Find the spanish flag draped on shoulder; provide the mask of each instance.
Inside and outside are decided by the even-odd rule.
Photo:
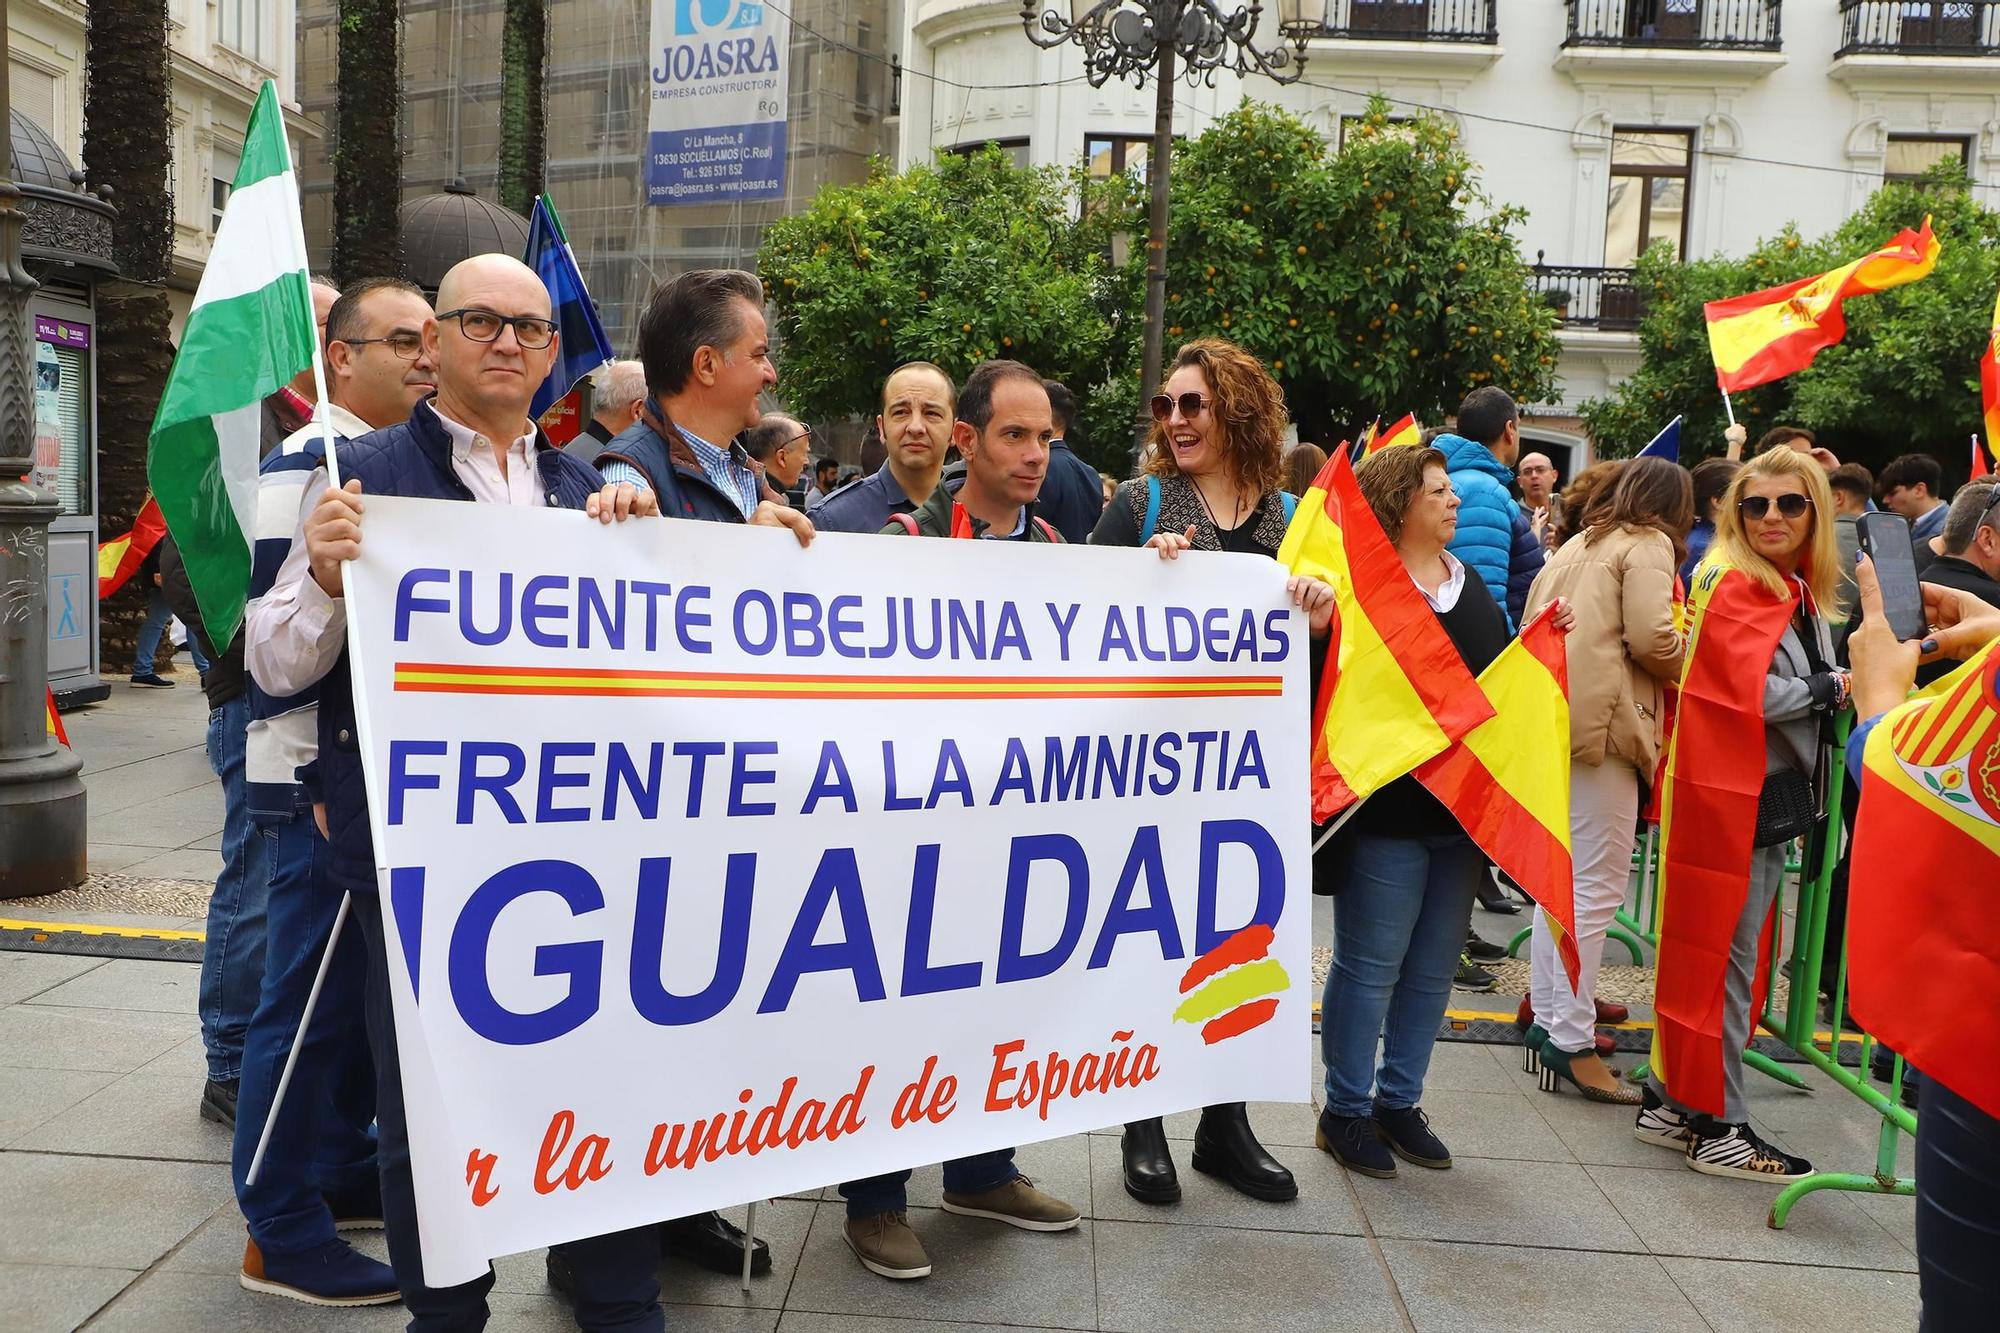
[[[1416,769],[1415,776],[1453,815],[1476,844],[1535,899],[1558,929],[1556,945],[1573,988],[1577,983],[1581,961],[1576,944],[1570,818],[1570,735],[1565,634],[1554,626],[1552,603],[1531,619],[1512,643],[1477,677],[1477,683],[1496,711],[1495,716]]]
[[[313,364],[316,333],[297,189],[275,86],[266,80],[255,103],[234,183],[151,430],[147,477],[179,548],[210,640],[220,646],[229,643],[241,623],[250,579],[263,399]]]
[[[1845,332],[1844,299],[1917,281],[1932,272],[1941,249],[1927,216],[1920,230],[1905,229],[1883,248],[1831,271],[1772,288],[1704,304],[1708,336],[1719,385],[1725,393],[1743,390],[1795,373],[1809,365],[1818,351],[1841,340]]]
[[[1740,1058],[1740,1052],[1723,1049],[1722,1000],[1734,931],[1748,894],[1758,804],[1766,770],[1764,683],[1779,642],[1803,595],[1775,597],[1757,580],[1711,555],[1696,571],[1688,605],[1692,628],[1666,770],[1661,822],[1660,921],[1655,990],[1656,1023],[1652,1062],[1677,1102],[1712,1115],[1722,1115],[1724,1061]],[[1750,1013],[1760,1013],[1768,980],[1770,922],[1766,919]]]
[[[1988,1021],[1953,1021],[1989,1008],[2000,981],[2000,735],[2000,642],[1996,642],[1951,674],[1880,718],[1866,739],[1860,810],[1852,848],[1848,932],[1853,1011],[1866,1030],[1989,1115],[2000,1116],[2000,1028]]]
[[[1276,558],[1294,574],[1321,577],[1335,589],[1337,608],[1313,724],[1312,819],[1319,824],[1440,752],[1495,713],[1438,620],[1420,594],[1362,494],[1345,446],[1337,449],[1300,502]]]

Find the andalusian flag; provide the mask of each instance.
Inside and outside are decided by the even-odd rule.
[[[219,646],[229,644],[242,620],[251,570],[263,399],[313,364],[316,333],[297,189],[275,86],[266,80],[252,112],[237,174],[152,427],[147,471],[153,491],[180,548],[210,641]]]
[[[1477,677],[1477,683],[1495,710],[1495,716],[1416,770],[1416,777],[1453,815],[1477,845],[1542,907],[1557,929],[1557,946],[1573,989],[1577,983],[1581,961],[1576,947],[1570,823],[1570,732],[1565,635],[1553,625],[1553,602],[1532,618],[1513,642]]]
[[[1853,1011],[1866,1030],[1988,1114],[2000,1117],[2000,1025],[1955,1021],[1990,1009],[2000,978],[2000,775],[2000,641],[1880,719],[1866,740],[1860,811],[1852,846],[1848,932]]]
[[[1724,990],[1733,934],[1747,899],[1758,806],[1765,774],[1764,689],[1769,666],[1801,596],[1775,597],[1760,582],[1711,555],[1697,568],[1690,596],[1691,638],[1683,670],[1662,795],[1659,936],[1655,978],[1656,1023],[1652,1064],[1677,1102],[1712,1115],[1724,1115],[1724,1062],[1741,1059],[1741,1051],[1725,1049],[1721,1028]],[[1766,917],[1750,1013],[1760,1013],[1768,978],[1770,918]]]
[[[1980,375],[1986,443],[1989,447],[2000,442],[2000,297],[1997,297],[1993,321],[1980,362]],[[1973,442],[1974,464],[1972,475],[1976,477],[1987,475],[1986,458],[1979,440],[1976,436]]]
[[[1805,369],[1820,349],[1838,343],[1845,333],[1844,299],[1917,281],[1933,271],[1940,249],[1927,216],[1919,232],[1906,229],[1883,248],[1830,272],[1704,305],[1708,335],[1719,384],[1724,393],[1750,388]]]
[[[99,600],[112,596],[135,573],[166,532],[165,521],[155,498],[150,494],[134,520],[133,527],[124,534],[100,543],[98,548]]]
[[[1291,573],[1321,577],[1335,588],[1337,607],[1313,725],[1312,819],[1319,824],[1440,752],[1494,715],[1494,710],[1400,560],[1362,494],[1345,446],[1337,449],[1300,502],[1276,557]]]

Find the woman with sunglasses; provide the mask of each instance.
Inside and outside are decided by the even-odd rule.
[[[1718,507],[1715,538],[1689,589],[1691,628],[1663,799],[1662,914],[1656,976],[1656,1022],[1651,1076],[1634,1129],[1640,1141],[1683,1153],[1690,1168],[1714,1176],[1783,1181],[1810,1174],[1811,1164],[1761,1140],[1748,1124],[1741,1059],[1768,981],[1769,933],[1790,847],[1816,821],[1821,795],[1814,790],[1831,719],[1849,699],[1848,673],[1834,668],[1828,617],[1837,617],[1838,560],[1831,494],[1824,471],[1809,455],[1776,449],[1757,456],[1734,476]]]
[[[1186,550],[1221,551],[1276,556],[1295,502],[1283,491],[1283,435],[1287,419],[1282,390],[1257,359],[1227,340],[1204,338],[1183,345],[1162,391],[1151,400],[1152,422],[1142,476],[1122,484],[1107,504],[1090,539],[1093,545],[1151,547],[1170,560]],[[1205,1107],[1195,1134],[1192,1164],[1253,1198],[1285,1202],[1298,1194],[1293,1174],[1266,1151],[1252,1131],[1241,1102]],[[1161,1119],[1127,1124],[1122,1140],[1124,1187],[1142,1203],[1171,1203],[1180,1199],[1180,1187]],[[1316,579],[1294,578],[1289,586],[1294,603],[1307,611],[1314,638],[1324,637],[1333,612],[1332,588]]]

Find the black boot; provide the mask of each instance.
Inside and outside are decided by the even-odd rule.
[[[1178,1202],[1181,1196],[1176,1169],[1168,1147],[1162,1120],[1156,1118],[1127,1124],[1121,1137],[1124,1187],[1131,1196],[1144,1203],[1163,1204]]]
[[[1192,1160],[1195,1169],[1222,1178],[1234,1188],[1252,1197],[1272,1202],[1293,1200],[1299,1193],[1292,1173],[1266,1151],[1254,1136],[1248,1121],[1245,1103],[1211,1105],[1205,1108],[1196,1132]]]

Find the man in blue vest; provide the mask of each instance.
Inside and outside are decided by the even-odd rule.
[[[366,1002],[368,1034],[376,1067],[381,1190],[390,1254],[414,1333],[452,1333],[484,1327],[492,1273],[453,1287],[429,1288],[424,1280],[381,904],[378,897],[347,651],[340,565],[359,554],[366,495],[384,494],[443,500],[581,509],[604,522],[657,513],[653,498],[626,485],[605,484],[593,470],[554,447],[526,415],[533,395],[556,358],[558,347],[549,294],[533,271],[510,256],[491,254],[467,259],[448,272],[439,287],[437,315],[423,324],[423,348],[436,367],[438,392],[415,407],[405,422],[354,441],[339,452],[343,488],[310,487],[320,497],[298,532],[248,637],[251,671],[263,691],[285,697],[320,684],[317,775],[327,824],[328,877],[334,888],[351,895],[353,921],[367,950]],[[658,1301],[656,1228],[648,1226],[557,1246],[573,1275],[578,1326],[613,1333],[664,1333],[664,1316]]]

